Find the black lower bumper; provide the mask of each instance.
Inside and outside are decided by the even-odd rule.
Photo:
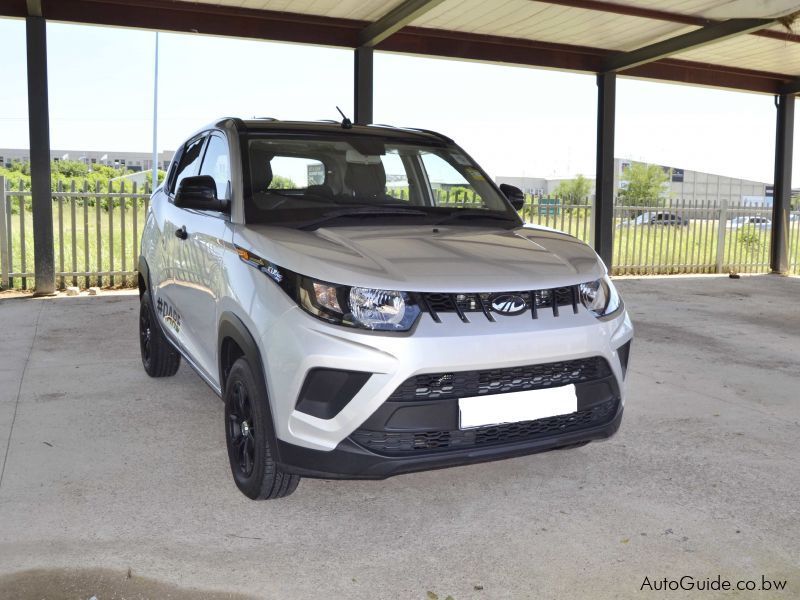
[[[619,384],[606,361],[598,356],[586,359],[515,368],[415,376],[406,381],[367,419],[332,451],[313,450],[277,440],[278,462],[285,471],[308,477],[347,479],[380,479],[399,474],[483,462],[535,453],[612,436],[619,428],[623,412]],[[538,389],[573,384],[577,401],[577,412],[535,420],[461,429],[459,398],[481,395],[490,403],[495,394],[526,389]]]
[[[616,433],[622,420],[623,408],[619,405],[610,421],[598,426],[523,441],[454,450],[444,450],[401,456],[389,456],[373,452],[357,444],[350,438],[345,439],[333,450],[328,452],[309,449],[278,440],[279,461],[283,470],[307,477],[334,479],[382,479],[399,474],[471,464],[526,455],[550,450],[582,442],[608,438]]]

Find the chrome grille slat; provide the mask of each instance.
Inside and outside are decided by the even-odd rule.
[[[494,310],[491,305],[491,297],[502,293],[473,292],[463,293],[438,293],[427,292],[416,294],[418,303],[423,312],[428,313],[435,322],[441,323],[441,314],[456,313],[463,323],[470,323],[469,313],[482,313],[489,322],[496,322],[495,315],[508,316]],[[554,317],[562,316],[561,307],[571,307],[573,315],[579,313],[579,285],[555,288],[523,291],[502,292],[518,296],[525,301],[526,309],[518,314],[524,314],[529,311],[532,319],[539,319],[539,309],[544,308],[551,310]]]

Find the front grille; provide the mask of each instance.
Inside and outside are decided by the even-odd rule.
[[[579,286],[575,285],[550,289],[495,293],[423,293],[415,294],[417,302],[423,311],[428,313],[435,322],[442,322],[438,314],[455,313],[465,322],[469,322],[469,313],[482,313],[489,321],[495,321],[497,316],[507,316],[504,312],[493,305],[493,301],[502,296],[512,296],[522,301],[519,310],[514,310],[508,317],[527,313],[536,320],[542,310],[550,310],[554,316],[560,316],[562,307],[570,307],[573,313],[578,314]]]
[[[600,356],[581,359],[509,368],[478,371],[466,371],[417,375],[406,380],[393,392],[387,401],[415,401],[467,397],[535,389],[540,389],[582,383],[603,378],[611,375],[610,367],[605,359]]]
[[[525,441],[607,424],[614,416],[618,401],[614,399],[596,405],[588,409],[569,414],[529,421],[489,426],[465,430],[410,432],[392,432],[372,431],[359,429],[351,434],[351,438],[366,449],[385,454],[403,454],[460,449]]]

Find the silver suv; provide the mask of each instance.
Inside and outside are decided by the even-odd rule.
[[[252,499],[280,498],[294,492],[301,476],[332,478],[383,478],[400,473],[478,462],[582,444],[612,435],[620,426],[632,325],[600,259],[588,245],[556,230],[524,225],[517,213],[524,199],[520,189],[495,185],[485,172],[452,140],[431,131],[320,122],[245,121],[229,117],[200,130],[179,149],[162,186],[154,192],[142,238],[139,268],[141,354],[145,372],[154,377],[174,375],[182,357],[224,401],[224,421],[230,464],[237,487]]]

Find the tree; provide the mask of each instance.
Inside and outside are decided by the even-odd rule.
[[[51,161],[51,173],[62,175],[68,179],[86,177],[90,170],[88,165],[80,161],[68,160],[63,160],[59,161]]]
[[[579,204],[586,201],[591,191],[591,182],[579,173],[575,179],[565,180],[560,182],[555,191],[555,195],[566,203],[573,204]]]
[[[158,169],[158,184],[161,184],[164,180],[166,175],[166,171]],[[145,176],[147,185],[152,188],[152,171],[148,170]]]
[[[285,176],[275,175],[272,179],[268,189],[297,189],[297,186],[293,180]]]
[[[642,163],[632,163],[623,174],[622,181],[627,183],[626,187],[620,190],[619,196],[625,204],[635,206],[658,204],[664,191],[663,186],[667,181],[669,176],[660,165],[650,165]]]

